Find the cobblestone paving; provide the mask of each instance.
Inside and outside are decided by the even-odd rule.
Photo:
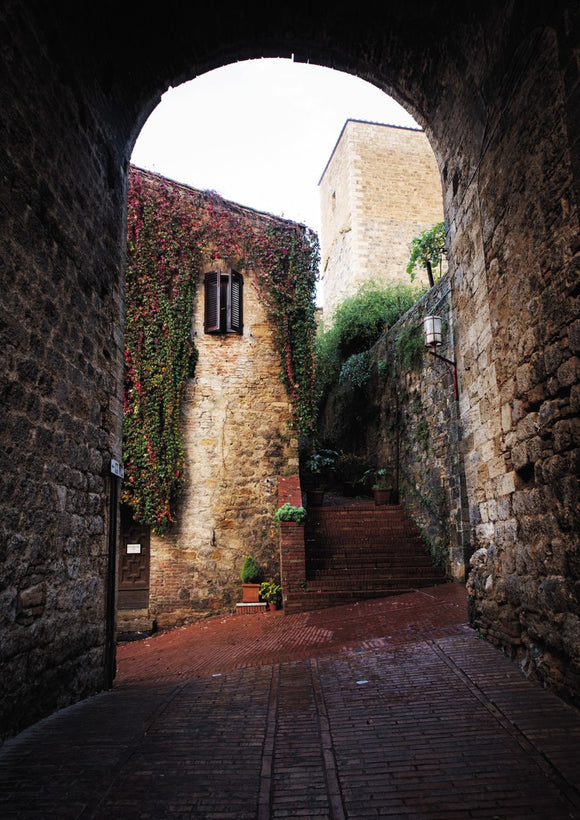
[[[455,818],[580,818],[580,713],[524,677],[510,661],[465,626],[465,592],[453,584],[403,596],[298,616],[265,615],[216,618],[119,648],[119,672],[115,688],[64,710],[8,741],[0,750],[0,818],[87,818],[123,820],[213,818],[420,818],[448,820]]]

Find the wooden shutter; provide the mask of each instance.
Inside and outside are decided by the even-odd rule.
[[[220,331],[221,283],[220,271],[214,271],[206,274],[205,279],[205,299],[204,328],[206,333],[215,333]]]
[[[243,330],[243,276],[236,271],[230,270],[228,281],[228,314],[227,331],[242,334]]]

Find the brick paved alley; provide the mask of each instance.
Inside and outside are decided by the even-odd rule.
[[[460,585],[448,584],[400,596],[293,616],[275,614],[214,618],[119,647],[116,688],[61,711],[9,741],[0,750],[0,818],[114,818],[118,820],[177,818],[407,818],[580,818],[580,713],[523,676],[515,665],[466,626],[465,591]]]

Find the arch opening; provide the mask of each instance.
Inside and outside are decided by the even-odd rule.
[[[240,58],[288,54],[359,74],[415,108],[438,156],[449,228],[458,355],[459,405],[470,529],[477,552],[470,584],[473,624],[561,694],[578,699],[578,619],[573,604],[579,571],[577,450],[578,380],[577,286],[578,184],[577,112],[580,108],[574,65],[577,13],[572,4],[490,3],[477,8],[454,2],[433,8],[411,2],[396,10],[384,8],[371,19],[313,8],[306,14],[273,8],[266,19],[244,6],[224,17],[222,9],[210,9],[203,31],[190,6],[135,23],[131,4],[123,4],[114,27],[102,10],[15,1],[3,9],[5,127],[2,131],[3,306],[5,424],[1,432],[3,459],[3,634],[7,636],[3,733],[13,732],[46,713],[103,686],[107,490],[112,459],[120,460],[121,327],[125,183],[131,146],[156,96],[172,83]]]
[[[442,197],[437,168],[427,139],[403,108],[369,84],[332,70],[281,60],[256,60],[217,70],[168,93],[142,132],[143,142],[137,142],[132,159],[135,166],[146,167],[176,181],[185,193],[187,182],[197,191],[201,181],[221,195],[278,215],[318,225],[321,194],[317,188],[340,152],[343,140],[353,141],[349,130],[358,129],[355,141],[363,150],[347,160],[350,167],[367,163],[354,185],[351,172],[342,173],[340,196],[349,198],[349,211],[355,219],[357,197],[372,185],[374,198],[361,225],[355,224],[355,232],[372,234],[365,245],[363,271],[346,270],[347,291],[366,280],[407,279],[408,246],[413,235],[442,219]],[[243,541],[249,526],[262,533],[253,551],[263,560],[267,572],[280,578],[268,552],[277,553],[276,533],[263,523],[267,507],[272,518],[276,499],[271,497],[279,474],[298,469],[295,434],[290,431],[281,436],[276,426],[271,426],[270,447],[284,450],[287,461],[269,472],[267,498],[253,497],[250,505],[247,483],[258,483],[247,474],[244,487],[235,489],[230,476],[244,473],[247,452],[241,464],[233,446],[228,447],[227,469],[217,484],[228,487],[229,501],[216,489],[216,472],[224,461],[223,448],[199,444],[194,416],[211,416],[222,431],[216,446],[237,427],[248,427],[249,407],[237,414],[219,411],[224,399],[232,408],[235,397],[227,400],[225,365],[212,362],[216,345],[208,345],[198,324],[201,308],[196,299],[194,340],[197,350],[195,378],[187,390],[184,445],[186,475],[190,475],[186,498],[181,504],[170,550],[174,564],[177,546],[180,557],[180,577],[161,584],[168,558],[165,541],[152,536],[151,599],[147,620],[166,627],[178,620],[233,606],[238,589],[236,567],[247,551]],[[121,604],[124,625],[133,618],[141,629],[144,613],[130,610],[134,594],[126,565],[140,564],[134,582],[142,585],[141,573],[149,570],[148,550],[139,558],[125,556],[123,545],[120,552]],[[260,389],[249,381],[244,390],[260,403],[278,379],[275,371],[266,377],[263,370]],[[328,294],[343,286],[325,265]],[[335,244],[328,225],[322,224],[321,239],[329,248]],[[212,384],[213,402],[206,400],[201,383]],[[269,356],[254,343],[250,357]],[[258,335],[263,336],[269,320],[261,318]],[[281,442],[289,436],[294,443],[291,453]],[[252,439],[254,425],[237,436]],[[231,505],[238,506],[235,528],[231,516]],[[281,401],[277,401],[277,416],[283,417]],[[253,325],[248,326],[249,337],[257,337]],[[349,441],[336,446],[348,450]],[[129,239],[130,252],[137,240]]]

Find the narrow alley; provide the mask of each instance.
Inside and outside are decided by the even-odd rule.
[[[65,709],[7,741],[0,751],[0,814],[5,820],[62,818],[131,820],[138,818],[333,818],[565,818],[580,817],[580,713],[523,676],[518,667],[467,627],[463,586],[449,583],[399,596],[292,616],[279,613],[214,618],[119,647],[115,688]]]

